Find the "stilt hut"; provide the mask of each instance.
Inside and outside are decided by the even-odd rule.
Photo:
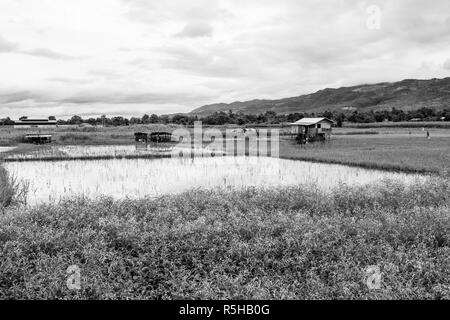
[[[326,141],[330,139],[332,131],[332,126],[334,123],[333,121],[327,118],[303,118],[294,123],[290,123],[291,129],[291,133],[296,139],[299,143],[303,144],[311,142],[320,141]]]

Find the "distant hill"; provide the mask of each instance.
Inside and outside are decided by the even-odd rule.
[[[234,102],[229,104],[221,103],[206,105],[195,109],[188,114],[203,116],[220,111],[228,112],[230,110],[247,114],[256,114],[273,111],[279,114],[286,114],[298,112],[312,112],[358,110],[385,110],[394,107],[405,111],[425,107],[438,109],[450,108],[450,77],[442,79],[420,80],[409,79],[397,82],[360,85],[335,89],[327,88],[314,93],[300,96],[275,100],[254,100],[242,102]]]

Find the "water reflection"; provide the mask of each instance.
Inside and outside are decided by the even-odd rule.
[[[73,195],[82,195],[93,197],[100,195],[109,195],[117,198],[126,197],[136,198],[146,196],[157,196],[173,193],[178,193],[193,188],[239,188],[247,186],[257,186],[264,187],[315,183],[320,188],[328,190],[342,182],[350,184],[363,184],[373,182],[385,178],[400,179],[407,182],[414,180],[418,176],[397,173],[393,173],[336,165],[322,164],[273,158],[225,157],[208,158],[128,159],[101,160],[63,161],[51,162],[45,161],[5,163],[6,168],[20,179],[29,181],[30,187],[28,202],[33,203],[59,200],[62,197]]]

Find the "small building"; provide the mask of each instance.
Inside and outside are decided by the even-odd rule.
[[[172,134],[169,132],[154,132],[150,133],[140,132],[136,132],[135,134],[134,132],[135,138],[135,142],[146,142],[144,143],[153,142],[159,143],[162,142],[171,142],[172,140]]]
[[[43,128],[56,127],[57,123],[56,119],[54,117],[50,117],[45,119],[29,119],[29,118],[25,116],[20,118],[18,119],[20,120],[14,121],[14,128]]]
[[[172,134],[168,132],[153,132],[151,133],[149,138],[151,142],[171,142],[172,140]]]
[[[28,134],[23,137],[23,142],[26,143],[42,144],[51,143],[52,141],[52,135],[46,134]]]
[[[288,124],[291,126],[291,134],[294,135],[298,142],[303,144],[308,142],[321,141],[325,141],[330,139],[332,131],[332,126],[334,123],[333,121],[327,118],[302,118],[296,122]]]
[[[139,132],[135,132],[137,133],[134,133],[136,143],[137,142],[148,142],[148,133]]]

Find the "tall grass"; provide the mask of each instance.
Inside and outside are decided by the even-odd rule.
[[[450,122],[436,121],[425,121],[413,122],[409,121],[407,122],[386,122],[364,123],[352,123],[348,122],[344,123],[344,127],[353,128],[439,128],[446,129],[450,128]]]
[[[89,135],[85,134],[78,133],[74,133],[70,132],[72,133],[67,133],[59,135],[58,138],[59,141],[65,143],[85,143],[91,141],[92,139]]]
[[[425,182],[407,186],[395,181],[384,181],[374,185],[362,187],[341,186],[328,195],[315,188],[304,186],[264,190],[252,188],[241,191],[210,191],[194,190],[180,195],[151,199],[115,201],[109,198],[93,200],[82,198],[68,199],[57,205],[43,205],[25,210],[13,210],[0,218],[0,298],[37,299],[167,299],[182,298],[253,299],[450,299],[450,239],[449,182],[444,180],[431,179]],[[364,272],[371,265],[377,265],[382,273],[380,290],[368,289]],[[69,290],[66,285],[68,266],[76,264],[81,270],[81,291]]]
[[[15,177],[10,175],[4,167],[3,168],[0,163],[0,212],[3,213],[7,207],[9,207],[22,204],[26,204],[26,199],[28,191],[28,187],[27,183],[19,182]]]

